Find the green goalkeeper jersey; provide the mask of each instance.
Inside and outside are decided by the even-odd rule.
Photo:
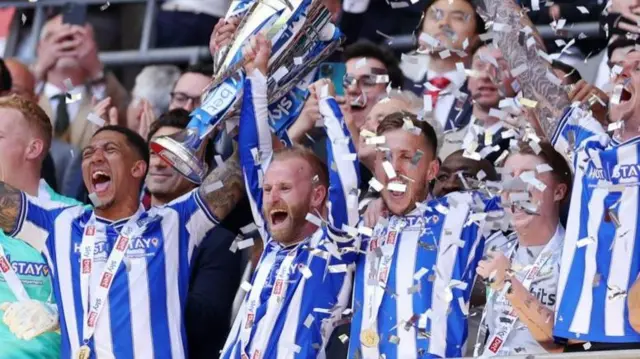
[[[23,241],[10,237],[0,231],[0,243],[11,266],[23,285],[30,299],[55,304],[50,271],[45,258],[42,253]],[[0,319],[0,357],[4,359],[58,359],[60,355],[61,335],[57,332],[50,332],[44,333],[31,340],[19,340]],[[81,203],[56,193],[41,179],[38,194],[39,199],[71,205],[78,205]],[[2,274],[0,274],[0,303],[17,301],[16,297]],[[0,310],[0,318],[5,314]]]

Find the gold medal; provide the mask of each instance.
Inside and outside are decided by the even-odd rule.
[[[377,347],[379,342],[379,337],[375,330],[371,329],[366,329],[361,332],[360,338],[362,345],[369,348],[373,347]]]
[[[84,345],[79,349],[77,357],[79,359],[88,359],[90,358],[91,350],[88,345]]]

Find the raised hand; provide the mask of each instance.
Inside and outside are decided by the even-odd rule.
[[[243,56],[245,60],[245,64],[244,67],[247,74],[251,73],[254,69],[258,69],[263,75],[267,76],[268,68],[268,63],[271,52],[271,42],[262,34],[258,34],[250,39],[249,43],[243,47]]]
[[[481,276],[483,279],[488,280],[492,289],[500,291],[503,288],[507,277],[507,271],[510,267],[510,262],[501,251],[490,251],[483,260],[480,261],[476,270],[477,274]]]
[[[46,73],[54,66],[60,57],[75,56],[77,47],[81,44],[82,38],[78,34],[78,28],[65,24],[56,31],[50,33],[40,40],[37,49],[37,60],[33,68],[35,76],[37,80],[45,80]]]
[[[209,48],[211,53],[212,57],[214,57],[216,52],[220,50],[223,47],[231,44],[233,37],[238,25],[240,22],[240,18],[235,17],[228,19],[220,19],[214,28],[210,38]]]

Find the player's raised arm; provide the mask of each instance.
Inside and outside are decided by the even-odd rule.
[[[359,167],[354,144],[351,139],[350,133],[345,122],[344,117],[334,96],[335,91],[332,84],[328,80],[324,79],[314,84],[315,88],[314,92],[319,98],[319,109],[322,116],[327,134],[326,144],[328,157],[329,187],[328,199],[329,213],[328,219],[331,226],[335,229],[341,231],[345,225],[355,227],[359,221],[358,200]]]
[[[251,39],[251,46],[247,46],[245,57],[261,56],[250,62],[245,66],[247,77],[245,83],[241,113],[238,147],[239,156],[248,196],[255,222],[261,232],[262,238],[266,240],[267,236],[264,232],[264,220],[262,216],[262,176],[266,171],[273,154],[273,139],[268,122],[267,79],[265,75],[267,71],[266,65],[270,52],[270,46],[267,40],[261,37]],[[262,63],[256,67],[255,63]]]
[[[234,150],[234,153],[224,162],[224,166],[219,166],[206,177],[199,189],[201,195],[209,209],[215,216],[219,220],[224,219],[234,208],[244,194],[244,185],[237,150]]]
[[[537,101],[536,113],[543,131],[549,138],[553,135],[564,110],[570,103],[567,92],[559,85],[552,82],[547,75],[550,70],[550,63],[545,60],[545,48],[535,27],[519,6],[512,0],[483,0],[485,10],[493,24],[493,39],[502,52],[512,71],[516,73],[518,81],[526,98]]]
[[[24,199],[22,192],[14,188],[3,182],[0,182],[0,229],[6,233],[14,233],[18,227]]]

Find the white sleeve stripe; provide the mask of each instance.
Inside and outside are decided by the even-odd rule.
[[[597,249],[599,244],[597,240],[595,242],[579,249],[577,255],[584,257],[584,274],[582,283],[572,283],[576,288],[580,288],[581,294],[574,313],[592,313],[593,301],[593,282],[596,272],[597,267],[596,258]],[[598,238],[598,231],[601,224],[601,220],[595,220],[597,217],[601,219],[604,213],[604,199],[609,192],[605,189],[598,191],[594,191],[592,197],[588,203],[589,213],[589,217],[593,219],[589,221],[587,231],[588,236],[594,238]],[[570,329],[573,333],[585,334],[590,331],[591,319],[591,315],[574,315]]]
[[[205,202],[199,190],[196,190],[194,194],[195,201],[200,209],[201,209],[206,216],[214,225],[218,225],[220,222]]]
[[[359,220],[359,215],[357,205],[357,197],[355,205],[351,206],[348,205],[348,199],[350,191],[358,188],[358,177],[357,160],[353,161],[343,159],[344,156],[352,153],[349,145],[351,141],[348,131],[343,126],[336,113],[340,114],[338,106],[334,98],[326,98],[320,101],[320,111],[325,121],[325,125],[329,139],[328,149],[337,168],[337,174],[340,180],[339,184],[343,198],[339,199],[341,203],[332,203],[333,206],[339,206],[339,208],[333,207],[330,216],[331,222],[336,228],[341,229],[342,224],[346,224],[352,227],[356,225]],[[336,210],[338,214],[344,213],[348,223],[340,223],[336,223],[332,215]],[[332,172],[331,163],[329,163],[329,171]],[[345,139],[349,141],[346,143],[340,141]]]

